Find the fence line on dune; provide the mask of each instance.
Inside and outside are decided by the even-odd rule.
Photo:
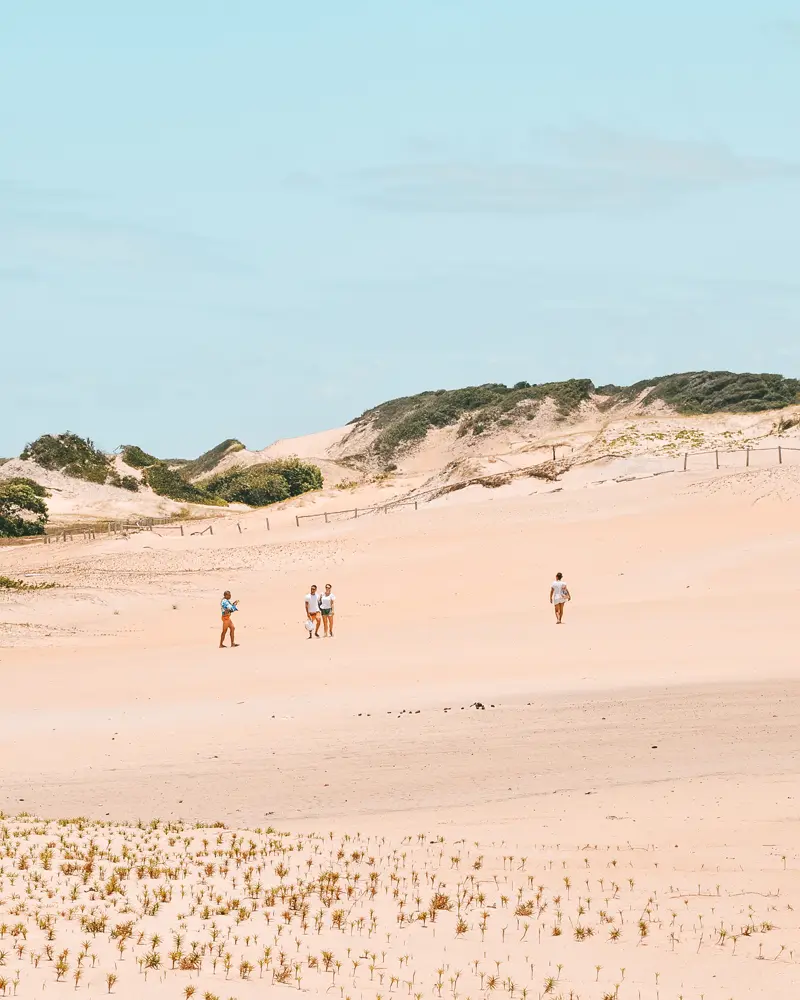
[[[87,540],[119,534],[124,535],[134,532],[160,530],[177,530],[184,537],[192,521],[171,516],[158,517],[144,517],[127,520],[102,520],[69,526],[49,527],[45,534],[0,539],[0,546],[33,544],[37,543],[70,542],[78,538]],[[323,520],[325,524],[337,519],[353,519],[374,514],[387,514],[391,511],[413,506],[417,511],[421,502],[426,502],[441,493],[441,487],[435,487],[409,496],[381,504],[308,514],[295,514],[296,528],[304,520]],[[683,471],[689,471],[690,460],[710,455],[714,455],[714,468],[720,470],[720,456],[745,454],[744,468],[749,468],[751,454],[776,452],[777,465],[784,465],[784,452],[800,452],[800,446],[779,444],[773,447],[751,447],[684,452],[683,459]],[[190,535],[197,536],[214,533],[212,523],[201,530],[189,531]],[[506,471],[482,478],[487,480],[504,478],[510,473]],[[269,517],[265,517],[267,530],[271,529]],[[234,522],[240,534],[243,530],[239,522]]]
[[[784,445],[778,445],[774,447],[760,448],[749,447],[723,450],[717,449],[711,449],[704,451],[684,452],[683,471],[688,471],[689,459],[707,455],[715,455],[715,469],[720,469],[720,455],[725,455],[745,453],[745,468],[750,467],[750,459],[751,453],[760,453],[777,452],[777,464],[783,464],[783,452],[800,452],[800,447],[795,447]]]
[[[77,538],[87,540],[119,534],[123,535],[141,531],[152,531],[156,528],[162,529],[169,528],[180,529],[180,535],[184,535],[184,527],[191,523],[182,519],[178,521],[175,517],[167,516],[163,517],[145,517],[127,520],[101,520],[79,524],[59,526],[48,526],[44,534],[7,538],[0,538],[0,545],[27,544],[51,544],[55,542],[71,542]]]
[[[541,465],[529,466],[516,469],[506,469],[500,472],[461,481],[449,486],[438,486],[414,493],[408,496],[381,504],[363,508],[356,508],[302,515],[295,515],[296,526],[300,527],[300,521],[306,519],[323,519],[328,524],[331,518],[352,516],[346,519],[353,519],[370,514],[387,513],[393,510],[413,505],[416,511],[420,502],[427,502],[447,493],[473,484],[488,485],[499,485],[519,476],[532,475],[534,470],[539,470],[550,463],[542,463]]]
[[[339,518],[354,519],[376,513],[387,513],[391,510],[413,505],[414,509],[417,510],[419,501],[425,499],[425,495],[417,495],[416,498],[388,502],[385,504],[365,507],[315,513],[313,514],[295,515],[296,526],[300,527],[300,520],[317,519],[324,519],[324,523],[329,523],[331,519]],[[352,514],[351,518],[345,517]]]

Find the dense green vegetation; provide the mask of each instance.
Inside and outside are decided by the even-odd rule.
[[[381,459],[387,460],[401,447],[425,438],[429,429],[458,425],[458,434],[480,434],[494,426],[509,426],[518,419],[533,419],[544,399],[552,399],[561,417],[566,417],[593,396],[605,396],[597,403],[605,409],[634,400],[647,389],[651,390],[642,401],[644,406],[660,399],[682,414],[725,412],[754,412],[785,407],[800,400],[800,381],[778,375],[722,372],[695,372],[658,377],[626,386],[608,385],[597,387],[588,378],[540,384],[519,382],[512,386],[494,383],[453,390],[436,390],[391,400],[364,412],[353,424],[369,423],[378,433],[372,448]]]
[[[46,523],[48,519],[48,509],[44,498],[48,495],[46,490],[38,484],[29,479],[21,478],[0,481],[0,537],[19,537],[44,534]]]
[[[189,480],[193,480],[212,472],[223,458],[228,454],[243,450],[246,446],[236,439],[227,439],[201,455],[196,459],[181,463],[180,470],[182,476]]]
[[[318,467],[302,462],[296,458],[275,460],[245,468],[234,469],[211,478],[203,483],[203,487],[211,494],[229,502],[244,503],[253,506],[264,506],[323,487],[323,477]]]
[[[587,379],[575,379],[562,382],[533,385],[522,381],[511,387],[494,383],[453,390],[439,390],[393,400],[365,412],[355,422],[368,421],[380,431],[373,447],[379,456],[388,458],[402,445],[424,438],[431,427],[448,427],[460,422],[460,433],[481,434],[493,424],[512,421],[512,415],[534,417],[543,400],[550,398],[555,402],[560,413],[567,416],[593,393],[593,383]]]
[[[643,381],[617,391],[621,398],[634,398],[646,388],[653,387],[644,400],[646,406],[659,399],[685,415],[723,412],[755,412],[786,407],[799,401],[800,380],[773,374],[714,372],[703,371],[670,375]]]
[[[225,500],[211,495],[204,489],[193,484],[184,479],[180,472],[172,469],[162,462],[158,462],[143,470],[143,478],[146,483],[153,491],[162,496],[178,501],[221,506],[227,505]]]
[[[142,469],[155,464],[159,461],[155,456],[151,455],[136,445],[124,445],[122,448],[121,456],[124,463],[133,468]]]
[[[235,502],[261,507],[322,487],[322,476],[318,467],[304,463],[295,458],[277,460],[251,467],[235,468],[199,482],[192,482],[205,473],[211,473],[226,455],[243,450],[245,446],[237,440],[228,438],[193,461],[162,461],[135,445],[124,445],[120,454],[127,465],[141,470],[143,482],[159,495],[181,502],[219,506]],[[91,440],[68,433],[60,435],[45,435],[27,446],[21,457],[32,460],[45,467],[94,482],[111,484],[134,492],[140,488],[140,480],[130,475],[120,477],[110,458],[98,450]],[[33,521],[25,520],[25,533],[34,532]],[[24,480],[28,487],[42,489],[31,480]],[[17,534],[23,530],[15,521]]]
[[[54,435],[47,434],[28,444],[20,455],[22,459],[31,460],[46,469],[61,472],[72,477],[95,483],[102,484],[114,478],[110,459],[96,447],[89,438],[82,438],[75,434],[68,432],[62,434]]]
[[[18,476],[0,480],[0,487],[11,485],[21,485],[29,487],[36,497],[46,498],[52,495],[43,485],[28,477]]]

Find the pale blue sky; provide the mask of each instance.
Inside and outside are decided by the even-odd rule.
[[[273,439],[334,426],[391,396],[485,381],[542,381],[578,375],[618,383],[681,369],[728,368],[800,374],[800,19],[796,0],[541,2],[537,0],[191,0],[40,0],[0,4],[0,329],[2,336],[0,454],[13,454],[39,433],[72,429],[108,448],[132,441],[162,455],[193,455],[231,435],[259,448]]]

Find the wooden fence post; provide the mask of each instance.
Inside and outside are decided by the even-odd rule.
[[[715,452],[715,456],[716,468],[718,471],[719,467],[719,451],[717,450]]]
[[[183,538],[184,535],[184,526],[182,525],[180,525],[180,533]]]
[[[239,522],[237,522],[237,527],[239,531],[240,535],[242,532],[241,526]]]
[[[746,446],[746,467],[749,467],[750,461],[749,462],[750,450],[750,446]]]
[[[556,449],[554,445],[552,447],[552,458],[554,462],[556,459]]]
[[[329,520],[328,518],[328,514],[326,511],[324,514],[325,523],[327,524]]]
[[[268,532],[270,529],[270,524],[269,519],[270,518],[266,517],[266,525]]]
[[[779,444],[777,451],[778,449],[778,464],[782,464],[782,448]]]
[[[299,517],[300,516],[296,515],[296,525],[299,529]]]
[[[209,525],[209,532],[212,536],[213,534],[213,525]]]
[[[683,471],[687,471],[688,453],[685,453],[684,456]]]
[[[418,509],[418,504],[416,500],[414,501],[415,511]]]
[[[355,508],[354,511],[354,519],[357,519],[358,515],[358,508]]]

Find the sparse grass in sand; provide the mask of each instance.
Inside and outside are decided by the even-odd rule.
[[[29,583],[23,580],[10,578],[6,576],[0,576],[0,590],[30,591],[41,590],[54,589],[61,586],[54,582],[45,582]]]
[[[511,1000],[681,1000],[784,996],[800,951],[797,917],[781,896],[781,887],[792,875],[786,857],[771,853],[763,860],[772,888],[759,892],[735,866],[688,871],[652,847],[538,844],[521,853],[504,845],[486,845],[421,833],[392,842],[385,837],[327,832],[291,835],[272,829],[238,830],[180,823],[114,824],[78,818],[46,821],[24,814],[12,819],[0,816],[0,996],[38,996],[61,983],[99,995],[245,1000],[273,986],[347,999],[479,1000],[493,994]],[[743,984],[749,970],[756,970],[757,991]]]

